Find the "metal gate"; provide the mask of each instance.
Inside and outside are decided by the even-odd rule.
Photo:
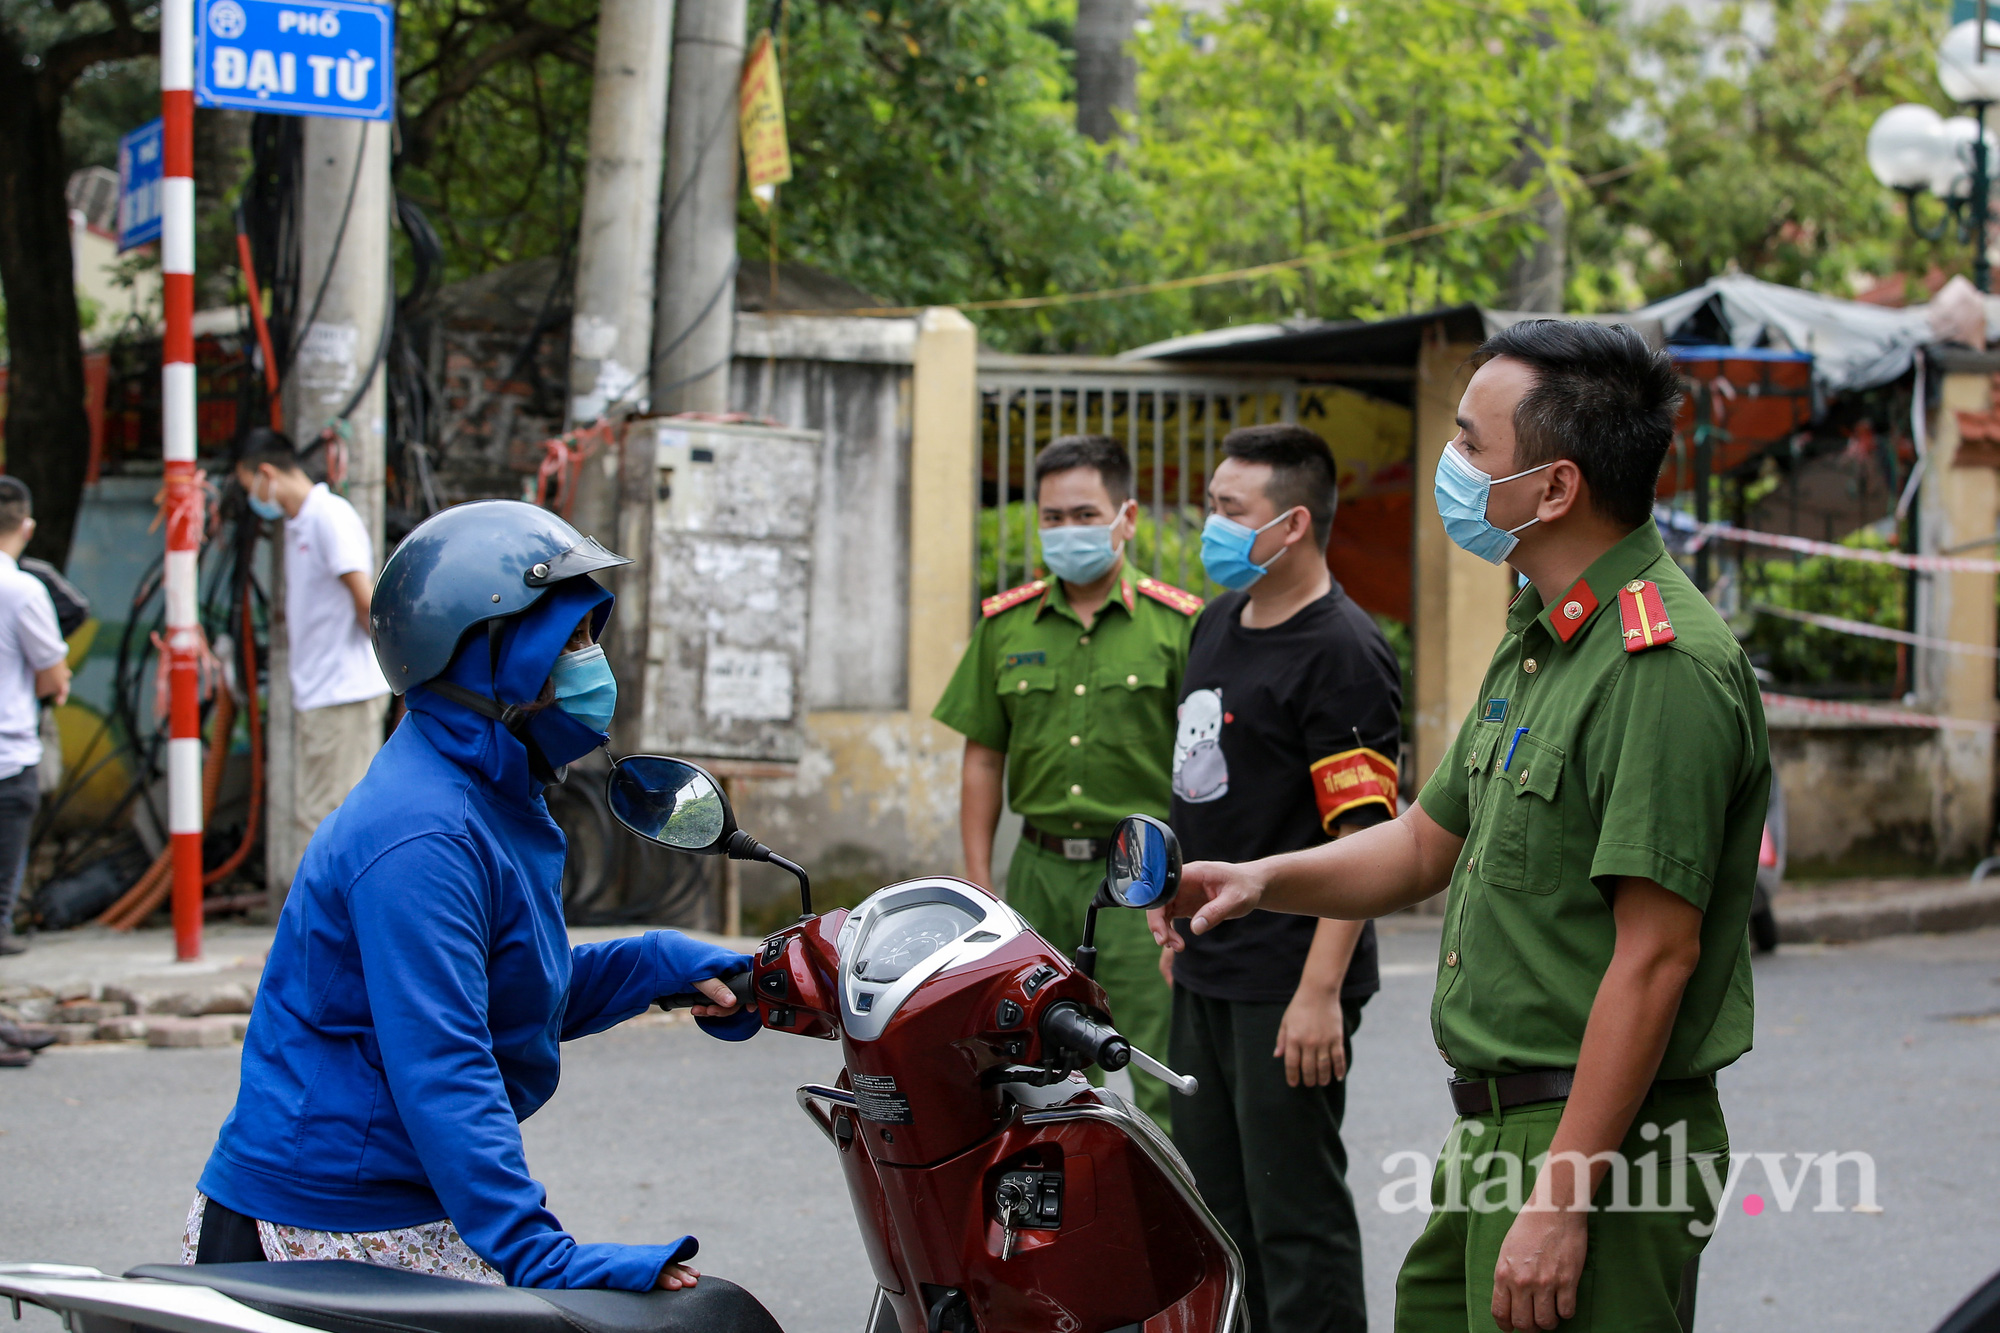
[[[1199,558],[1205,482],[1217,461],[1221,439],[1238,426],[1297,421],[1298,382],[1290,377],[1193,373],[1152,363],[1071,357],[985,355],[979,365],[982,443],[978,485],[978,595],[987,596],[1037,576],[1034,455],[1060,434],[1103,433],[1123,443],[1133,459],[1142,520],[1128,556],[1139,569],[1207,597],[1220,590],[1205,577]]]

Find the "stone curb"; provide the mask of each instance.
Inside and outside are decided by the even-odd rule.
[[[1839,891],[1791,891],[1779,894],[1774,907],[1781,944],[1858,942],[1892,935],[1967,931],[2000,924],[2000,876],[1979,883],[1961,882],[1855,897],[1835,896]]]

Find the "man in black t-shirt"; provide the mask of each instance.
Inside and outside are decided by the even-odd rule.
[[[1172,821],[1187,860],[1245,861],[1311,846],[1395,816],[1401,705],[1398,662],[1380,631],[1332,580],[1323,558],[1336,500],[1334,462],[1321,438],[1293,425],[1235,430],[1209,486],[1203,560],[1212,578],[1233,590],[1211,602],[1196,623],[1183,682],[1173,766]],[[1186,951],[1162,956],[1175,984],[1170,1063],[1200,1081],[1200,1092],[1174,1106],[1173,1135],[1205,1196],[1246,1260],[1250,1328],[1260,1333],[1358,1333],[1366,1327],[1359,1231],[1341,1138],[1350,1039],[1379,983],[1373,925],[1257,911],[1197,936],[1183,929]]]

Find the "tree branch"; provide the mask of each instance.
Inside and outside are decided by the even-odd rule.
[[[43,55],[43,98],[56,106],[77,78],[93,66],[105,62],[159,55],[159,35],[157,31],[143,31],[130,26],[129,21],[121,27],[77,36],[55,44]]]
[[[525,17],[520,27],[510,35],[488,45],[440,81],[428,104],[418,115],[404,123],[402,160],[408,165],[421,165],[430,158],[443,121],[455,104],[471,92],[494,67],[515,59],[531,60],[570,42],[574,32]]]

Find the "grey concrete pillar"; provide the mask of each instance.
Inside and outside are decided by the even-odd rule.
[[[345,494],[367,526],[379,571],[383,557],[385,392],[384,360],[393,302],[390,232],[392,209],[390,124],[308,117],[304,127],[302,199],[300,209],[300,320],[297,350],[283,388],[286,427],[302,451],[310,449],[325,429],[345,427]],[[267,740],[266,867],[275,913],[304,849],[293,831],[296,732],[288,675],[282,577],[272,589],[271,726]]]
[[[665,175],[661,198],[657,301],[653,333],[651,402],[657,412],[727,412],[729,374],[734,328],[735,217],[739,164],[737,96],[744,50],[746,0],[709,0],[679,6],[675,19]]]

